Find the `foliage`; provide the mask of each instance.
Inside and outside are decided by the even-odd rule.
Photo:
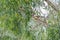
[[[33,0],[0,0],[0,27],[5,29],[2,30],[6,29],[7,32],[8,30],[12,31],[13,34],[17,37],[18,35],[18,38],[16,39],[10,39],[8,35],[8,37],[6,36],[2,36],[4,37],[0,40],[15,40],[19,39],[20,40],[20,39],[23,40],[25,40],[23,38],[28,37],[26,36],[31,34],[27,34],[30,33],[26,30],[27,24],[27,23],[29,20],[31,16],[31,10],[30,12],[31,8],[31,1]],[[32,39],[27,38],[29,39],[26,39],[26,40],[30,39],[29,40],[30,40]],[[20,37],[24,37],[22,38]],[[3,33],[3,35],[4,35],[4,34]],[[11,34],[10,33],[10,35],[11,35]]]
[[[41,0],[0,0],[0,40],[60,40],[60,36],[59,35],[60,35],[60,30],[59,29],[60,29],[60,19],[59,18],[60,18],[60,13],[55,12],[56,14],[52,13],[52,11],[50,11],[52,14],[49,15],[49,17],[47,21],[48,21],[48,27],[46,28],[46,32],[43,30],[43,26],[42,25],[37,25],[38,24],[38,22],[36,23],[37,22],[30,18],[32,18],[32,13],[34,13],[37,14],[37,12],[35,13],[35,11],[32,10],[32,7],[35,7],[40,5],[41,6],[43,4],[43,2],[45,0],[41,1]],[[31,23],[32,24],[32,26],[29,23],[31,20],[33,20],[32,22],[33,22],[33,23]],[[35,27],[35,29],[32,27],[33,25],[37,25],[37,27]],[[54,17],[55,14],[57,17],[56,19]],[[33,29],[31,30],[29,28],[32,27]],[[37,29],[35,30],[35,29]],[[35,33],[37,33],[35,34]],[[51,9],[51,8],[50,8]],[[53,10],[54,11],[54,10]],[[34,23],[35,23],[35,24]],[[28,25],[29,24],[29,25]],[[30,26],[29,25],[30,25]],[[38,33],[38,34],[37,34]]]

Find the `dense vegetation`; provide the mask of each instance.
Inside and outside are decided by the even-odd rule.
[[[32,14],[39,14],[37,11],[33,11],[32,7],[34,8],[35,7],[37,6],[40,5],[40,6],[43,5],[43,1],[45,1],[43,0],[43,1],[40,0],[0,0],[0,40],[60,40],[60,12],[59,11],[54,10],[54,8],[52,8],[49,4],[48,8],[44,8],[49,10],[49,12],[50,13],[47,19],[46,18],[47,26],[46,26],[46,32],[44,31],[43,26],[45,26],[45,23],[44,22],[42,24],[39,24],[38,22],[36,23],[36,21],[34,19],[32,19]],[[34,28],[32,28],[33,25],[37,25],[35,29]],[[41,18],[41,20],[44,20]],[[29,23],[31,23],[31,25]],[[33,21],[31,22],[31,21]],[[36,29],[36,28],[38,28]],[[52,9],[52,10],[51,10]],[[33,22],[33,23],[32,23]],[[34,24],[35,23],[35,24]],[[39,25],[38,25],[39,24]],[[38,29],[38,30],[37,30]]]

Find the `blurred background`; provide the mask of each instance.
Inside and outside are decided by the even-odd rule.
[[[0,40],[60,40],[60,0],[0,0]]]

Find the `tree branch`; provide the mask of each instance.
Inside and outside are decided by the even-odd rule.
[[[58,7],[54,2],[54,4],[49,0],[45,0],[53,9],[59,13],[59,12],[60,11]]]

